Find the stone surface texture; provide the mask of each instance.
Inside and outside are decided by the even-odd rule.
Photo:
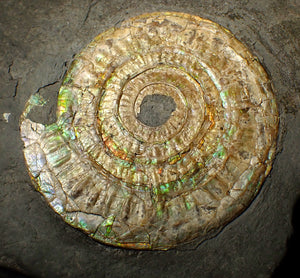
[[[286,243],[293,231],[291,219],[294,206],[300,195],[299,143],[300,139],[299,92],[299,26],[300,8],[297,1],[154,1],[58,1],[1,1],[0,6],[0,43],[1,55],[0,80],[1,84],[0,99],[0,172],[1,178],[0,189],[0,265],[34,277],[194,277],[270,277],[286,253]],[[215,21],[229,30],[256,55],[267,71],[272,80],[280,114],[280,127],[276,159],[270,174],[257,197],[243,214],[224,228],[220,234],[191,250],[176,250],[154,252],[123,250],[102,245],[64,223],[45,203],[41,196],[33,188],[25,166],[19,129],[19,118],[30,95],[37,92],[50,102],[55,100],[64,75],[74,56],[97,35],[112,26],[117,26],[125,19],[144,13],[155,11],[175,11],[193,14]],[[41,109],[35,113],[38,122],[51,123],[55,121],[55,103],[48,109]]]

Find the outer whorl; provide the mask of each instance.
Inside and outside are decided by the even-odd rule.
[[[96,37],[74,60],[64,80],[58,96],[57,122],[49,125],[32,122],[27,115],[33,106],[43,104],[36,94],[31,97],[21,118],[21,133],[25,146],[24,153],[27,165],[37,190],[41,192],[51,207],[69,224],[84,231],[93,238],[107,244],[136,249],[168,249],[196,238],[200,241],[212,235],[243,211],[255,196],[269,171],[274,157],[278,123],[278,112],[268,77],[256,58],[227,30],[213,22],[189,14],[163,12],[143,15],[125,21],[120,28],[112,28]],[[147,99],[157,97],[171,99],[174,108],[169,118],[159,125],[151,125],[141,118],[141,108]]]

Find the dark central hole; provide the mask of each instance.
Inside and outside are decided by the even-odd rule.
[[[137,119],[146,125],[153,127],[156,127],[164,124],[170,117],[172,112],[176,110],[176,104],[172,97],[164,95],[156,94],[152,94],[154,95],[147,95],[142,101],[140,108],[140,112],[137,116]]]

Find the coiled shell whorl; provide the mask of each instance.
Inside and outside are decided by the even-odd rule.
[[[37,93],[31,97],[21,118],[21,135],[25,145],[24,152],[26,163],[37,190],[41,192],[51,207],[69,224],[84,231],[93,238],[107,244],[134,249],[168,249],[196,238],[200,241],[212,235],[244,210],[255,196],[270,170],[275,153],[278,124],[278,113],[270,82],[264,70],[255,57],[227,30],[213,22],[189,14],[164,12],[143,15],[127,20],[118,28],[112,28],[96,37],[75,59],[65,77],[58,95],[57,122],[49,125],[34,122],[27,117],[32,107],[44,104]],[[173,108],[169,118],[155,126],[142,119],[142,109],[148,99],[152,102],[156,98],[171,101]]]

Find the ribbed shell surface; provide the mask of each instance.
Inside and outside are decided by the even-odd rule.
[[[278,113],[270,82],[265,71],[256,58],[230,32],[214,22],[189,14],[164,12],[141,15],[123,22],[120,28],[113,28],[99,35],[75,57],[59,91],[56,123],[45,125],[31,121],[27,115],[33,106],[44,104],[37,93],[31,97],[21,118],[21,135],[25,145],[24,152],[26,163],[37,190],[42,193],[49,205],[69,224],[84,231],[97,241],[116,246],[138,249],[165,250],[190,241],[196,238],[200,241],[212,235],[241,213],[255,196],[271,168],[275,152],[278,123]],[[152,95],[160,95],[172,98],[176,106],[169,119],[159,126],[148,126],[138,119],[143,98]]]

